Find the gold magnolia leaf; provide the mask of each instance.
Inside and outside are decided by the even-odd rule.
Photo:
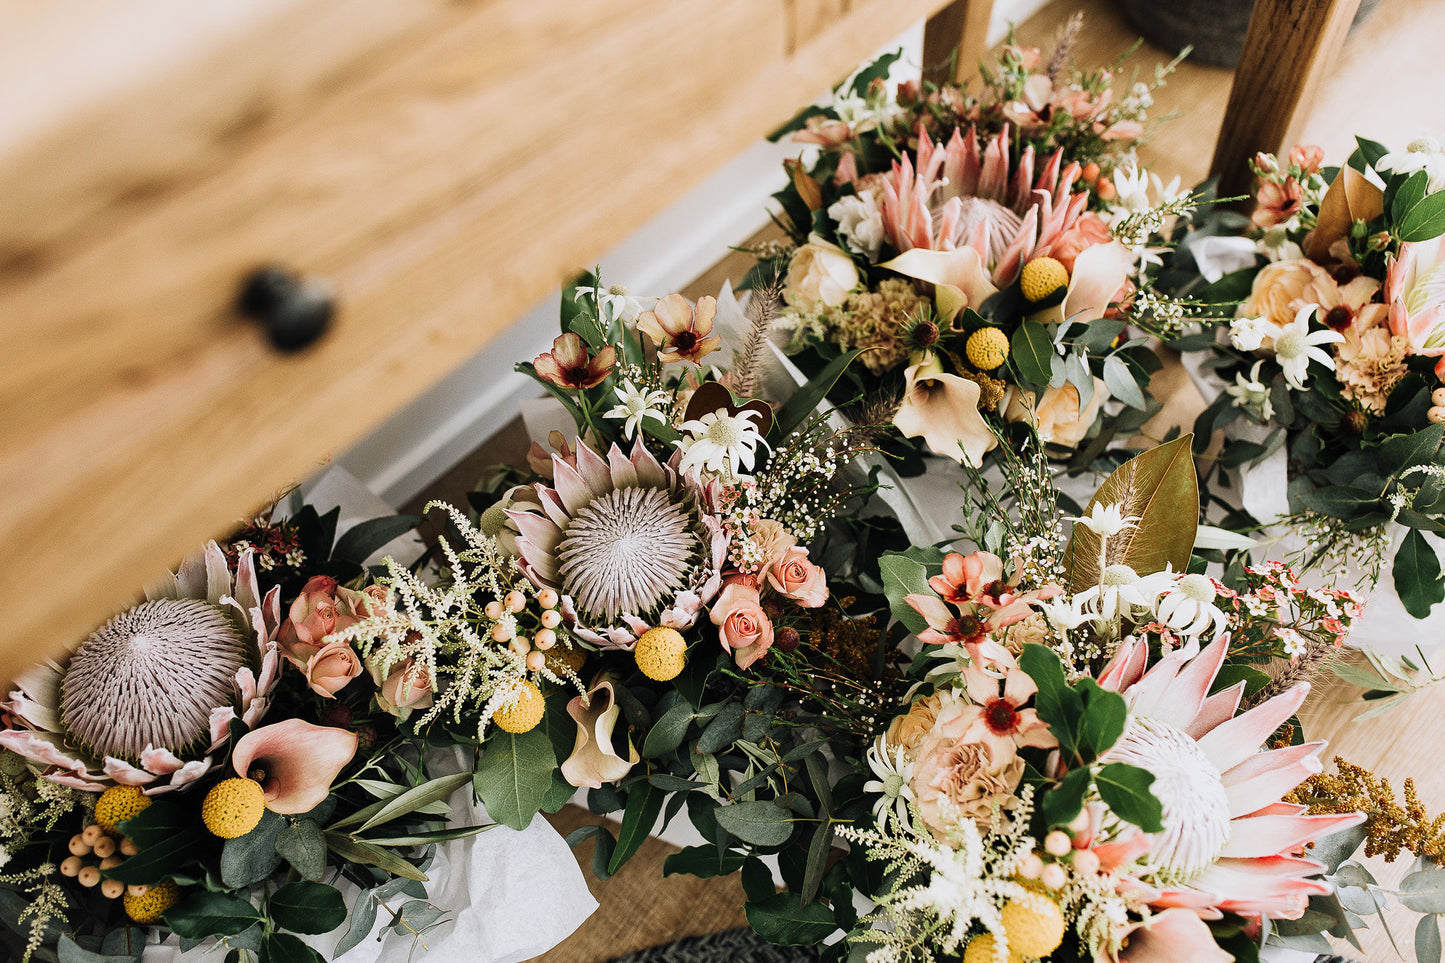
[[[1383,213],[1383,191],[1355,169],[1346,164],[1331,184],[1321,202],[1316,227],[1304,239],[1303,248],[1305,255],[1318,263],[1327,263],[1330,259],[1330,248],[1336,241],[1348,235],[1355,220],[1371,221]]]
[[[1085,508],[1086,516],[1095,505],[1117,504],[1123,515],[1138,517],[1137,526],[1109,539],[1107,565],[1126,564],[1141,576],[1163,570],[1169,565],[1181,572],[1187,569],[1195,539],[1199,508],[1198,483],[1191,450],[1192,434],[1188,434],[1131,458],[1108,477]],[[1064,557],[1069,591],[1078,592],[1099,583],[1099,536],[1082,524],[1075,523]]]

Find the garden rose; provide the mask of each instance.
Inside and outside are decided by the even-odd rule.
[[[336,639],[326,644],[309,657],[302,668],[311,690],[327,698],[334,698],[336,692],[362,673],[361,661],[356,653],[346,641]]]
[[[308,581],[290,608],[287,620],[280,627],[278,638],[282,652],[292,664],[303,672],[312,690],[329,699],[362,671],[360,659],[346,641],[328,641],[329,636],[349,627],[390,606],[387,590],[380,586],[371,586],[363,593],[339,586],[335,579],[327,576],[315,576]]]
[[[759,553],[759,560],[758,570],[766,571],[783,558],[796,544],[796,540],[778,521],[771,519],[762,519],[750,527],[750,536]]]
[[[403,721],[410,715],[412,710],[429,708],[433,702],[433,688],[429,673],[410,659],[396,665],[384,679],[376,679],[377,673],[373,670],[372,674],[379,687],[377,702],[382,709]]]
[[[1004,419],[1011,421],[1030,420],[1030,407],[1033,408],[1032,419],[1043,441],[1070,448],[1076,447],[1087,434],[1109,393],[1104,382],[1096,376],[1093,395],[1088,405],[1081,410],[1079,393],[1072,383],[1046,388],[1041,399],[1035,405],[1033,392],[1011,389],[1004,411]]]
[[[771,621],[761,609],[758,589],[742,582],[735,582],[726,586],[711,609],[710,618],[719,628],[719,638],[724,648],[732,654],[738,667],[745,669],[762,657],[771,646],[774,638],[774,631]]]
[[[795,251],[790,262],[784,292],[784,300],[789,306],[804,310],[816,309],[820,304],[837,308],[846,302],[849,293],[859,285],[860,279],[852,257],[840,248],[815,237]]]
[[[914,751],[933,727],[941,710],[958,700],[952,689],[942,689],[935,693],[915,700],[907,713],[894,719],[886,733],[886,740],[890,749],[901,750],[906,758],[913,759]]]
[[[823,605],[828,596],[825,573],[821,568],[807,559],[807,548],[793,547],[767,571],[767,583],[782,595],[795,600],[804,607],[813,608]]]
[[[1338,285],[1324,269],[1310,260],[1301,258],[1281,261],[1265,266],[1255,277],[1249,298],[1236,313],[1238,317],[1261,317],[1277,329],[1281,330],[1293,321],[1300,308],[1307,304],[1334,306],[1339,300]],[[1271,348],[1274,340],[1266,338],[1265,349]]]
[[[951,828],[964,819],[971,819],[985,828],[997,807],[1007,804],[1021,780],[1025,766],[1011,740],[988,736],[965,742],[965,735],[974,721],[976,707],[957,702],[942,709],[930,730],[917,747],[911,784],[922,820],[938,838],[946,838]]]

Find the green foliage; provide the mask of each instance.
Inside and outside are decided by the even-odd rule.
[[[340,892],[334,887],[320,883],[301,880],[285,884],[272,894],[267,904],[270,915],[278,926],[296,933],[311,934],[326,933],[341,926],[348,914]]]
[[[1441,578],[1441,564],[1438,556],[1421,531],[1412,529],[1407,531],[1395,556],[1392,569],[1394,587],[1405,609],[1417,619],[1427,618],[1433,605],[1445,600],[1445,582]]]
[[[818,902],[803,905],[798,894],[782,892],[760,901],[748,903],[745,910],[748,921],[755,931],[774,944],[783,945],[816,945],[834,932],[838,927],[833,912]]]
[[[489,736],[474,777],[474,787],[491,817],[500,823],[516,830],[525,828],[542,806],[552,782],[552,774],[558,764],[552,743],[546,732],[539,727],[526,733],[516,734],[498,731]]]

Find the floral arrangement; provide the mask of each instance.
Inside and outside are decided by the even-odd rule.
[[[1282,799],[1321,768],[1322,743],[1304,743],[1295,717],[1314,675],[1347,634],[1360,603],[1346,592],[1304,588],[1280,565],[1250,570],[1232,588],[1203,573],[1192,550],[1198,499],[1187,437],[1135,458],[1113,473],[1066,538],[1048,462],[1037,443],[1002,455],[1020,510],[1006,515],[997,499],[980,507],[979,551],[967,555],[920,547],[882,558],[884,597],[833,597],[825,615],[797,623],[797,642],[740,674],[714,659],[704,685],[679,681],[660,697],[641,738],[640,769],[590,795],[594,810],[623,812],[623,833],[683,807],[707,842],[670,858],[665,871],[713,875],[742,871],[751,925],[777,943],[824,944],[824,959],[845,959],[855,948],[869,960],[1250,960],[1262,941],[1304,946],[1344,919],[1328,877],[1354,846],[1321,862],[1299,852],[1365,820],[1328,791],[1305,803]],[[760,857],[775,854],[785,889],[778,892]],[[859,916],[855,894],[874,907]]]
[[[1363,138],[1342,168],[1324,168],[1321,149],[1296,146],[1285,159],[1259,154],[1252,166],[1260,182],[1245,236],[1220,217],[1200,219],[1181,246],[1176,278],[1225,318],[1205,334],[1185,339],[1180,346],[1207,351],[1203,366],[1223,381],[1222,389],[1195,426],[1201,446],[1217,428],[1227,428],[1235,435],[1220,457],[1220,468],[1257,466],[1271,460],[1288,465],[1288,498],[1278,498],[1281,520],[1308,542],[1303,555],[1328,579],[1340,580],[1352,566],[1355,576],[1372,585],[1393,542],[1393,588],[1409,614],[1422,619],[1445,595],[1437,547],[1432,542],[1445,515],[1445,458],[1441,452],[1445,420],[1441,299],[1437,286],[1441,237],[1445,230],[1445,150],[1427,138],[1395,151]],[[1236,517],[1236,528],[1252,520]]]
[[[397,731],[387,710],[386,682],[341,635],[346,628],[389,609],[393,599],[360,566],[375,549],[415,525],[416,518],[386,517],[357,525],[336,539],[336,515],[294,503],[289,515],[250,523],[226,548],[214,542],[146,592],[146,601],[114,616],[62,661],[35,665],[18,676],[0,715],[0,918],[15,935],[20,959],[136,960],[145,944],[172,933],[186,946],[217,939],[241,959],[322,959],[301,937],[333,932],[352,921],[336,952],[364,939],[386,900],[404,901],[405,929],[419,938],[445,914],[426,900],[425,871],[433,846],[489,827],[447,824],[446,797],[472,780],[469,772],[435,775],[419,741]],[[337,878],[344,878],[354,902],[349,909]]]
[[[1174,218],[1193,211],[1194,200],[1137,167],[1132,154],[1156,89],[1173,65],[1119,97],[1112,68],[1087,74],[1070,67],[1075,21],[1046,61],[1037,49],[1008,45],[976,95],[958,86],[885,81],[896,54],[885,57],[836,90],[832,104],[803,112],[781,131],[819,150],[815,162],[788,161],[792,183],[776,196],[787,240],[760,248],[750,283],[779,286],[784,303],[775,328],[786,337],[785,351],[804,372],[816,372],[834,358],[859,356],[830,397],[870,422],[888,422],[933,453],[977,465],[997,442],[990,424],[1026,422],[1059,454],[1090,448],[1090,463],[1116,434],[1137,432],[1152,410],[1145,388],[1158,363],[1142,334],[1172,334],[1184,308],[1153,290],[1140,268],[1156,260],[1161,233]],[[899,471],[915,475],[920,469],[915,454]]]

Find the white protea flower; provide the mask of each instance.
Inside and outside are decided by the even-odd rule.
[[[644,419],[650,418],[664,426],[667,422],[667,406],[669,399],[667,392],[660,390],[642,390],[629,379],[622,382],[613,389],[619,403],[603,414],[606,419],[624,420],[623,434],[627,440],[632,440]]]
[[[1182,635],[1200,637],[1208,630],[1211,638],[1217,637],[1225,628],[1227,617],[1214,603],[1218,593],[1216,583],[1207,576],[1200,574],[1188,574],[1181,577],[1161,597],[1155,610],[1156,619]]]
[[[1393,151],[1382,156],[1374,165],[1377,170],[1400,174],[1411,174],[1424,170],[1428,179],[1427,191],[1433,193],[1445,189],[1445,147],[1434,137],[1423,137],[1409,143],[1404,152]]]
[[[1310,360],[1314,360],[1334,371],[1334,360],[1318,345],[1344,341],[1344,336],[1340,333],[1326,328],[1309,332],[1309,321],[1318,309],[1316,305],[1308,304],[1299,309],[1294,320],[1274,334],[1274,353],[1289,385],[1298,390],[1303,390],[1306,371]]]
[[[888,747],[886,734],[878,737],[867,752],[866,757],[871,770],[878,778],[864,783],[864,792],[878,794],[873,807],[874,816],[881,826],[885,825],[890,814],[901,824],[908,825],[910,804],[915,801],[911,783],[913,772],[913,765],[902,748]]]
[[[1087,515],[1067,518],[1067,520],[1081,524],[1102,538],[1108,538],[1135,527],[1140,518],[1139,516],[1125,516],[1119,504],[1113,503],[1107,505],[1095,503]]]
[[[744,409],[735,413],[720,409],[702,415],[697,419],[684,422],[681,428],[684,436],[676,442],[684,455],[678,469],[685,474],[698,469],[704,469],[718,475],[736,476],[742,467],[752,471],[758,444],[766,445],[755,421],[762,416],[756,409]]]
[[[1258,360],[1252,367],[1247,378],[1242,372],[1236,373],[1236,385],[1226,385],[1224,389],[1234,400],[1234,404],[1255,414],[1263,421],[1267,421],[1272,417],[1273,409],[1270,393],[1270,388],[1259,380],[1259,376],[1262,360]]]

